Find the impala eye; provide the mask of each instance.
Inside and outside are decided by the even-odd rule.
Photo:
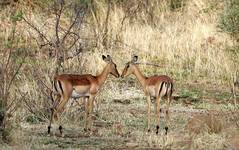
[[[129,62],[125,64],[125,68],[129,68],[130,64]]]
[[[127,63],[126,68],[129,68],[129,64],[128,65]]]

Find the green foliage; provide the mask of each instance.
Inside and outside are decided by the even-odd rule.
[[[10,16],[12,22],[14,22],[21,21],[23,17],[23,12],[21,11],[17,11],[14,15]]]
[[[35,115],[31,115],[26,118],[26,122],[34,124],[36,124],[43,121],[42,120],[40,117],[39,117]]]
[[[5,109],[2,105],[2,99],[0,102],[0,125],[2,125],[4,119],[5,113]]]
[[[239,0],[229,0],[226,7],[225,11],[220,15],[219,26],[223,31],[227,32],[233,36],[237,38],[239,37],[237,37],[239,34]]]
[[[88,0],[77,0],[75,1],[81,4],[88,4],[92,1]]]
[[[230,47],[226,49],[230,56],[231,56],[231,60],[233,61],[235,65],[238,64],[239,64],[239,58],[238,60],[239,56],[239,46],[232,46],[234,47]]]
[[[185,1],[187,0],[171,0],[170,3],[170,9],[173,11],[183,8],[185,5]]]
[[[216,99],[224,101],[229,100],[231,96],[231,93],[224,92],[222,93],[218,93],[215,95]]]
[[[12,140],[11,134],[12,128],[5,128],[4,130],[0,131],[1,133],[2,131],[1,137],[2,135],[2,140],[6,143],[10,143]]]
[[[38,1],[42,4],[48,4],[53,0],[40,0]]]
[[[185,89],[182,90],[182,92],[181,90],[179,95],[183,97],[188,97],[194,99],[198,99],[200,96],[200,92],[194,89],[189,90]]]

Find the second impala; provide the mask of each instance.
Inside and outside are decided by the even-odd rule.
[[[169,106],[171,102],[172,95],[173,89],[173,82],[171,78],[165,75],[157,75],[149,77],[144,76],[141,72],[138,67],[138,62],[137,64],[138,57],[136,56],[134,56],[132,60],[127,63],[122,73],[121,77],[125,77],[131,74],[134,74],[141,84],[147,97],[148,109],[148,131],[150,131],[150,127],[151,105],[151,99],[155,99],[156,98],[157,121],[156,132],[157,135],[159,131],[160,115],[160,102],[163,97],[167,97],[166,119],[166,121],[167,125],[168,124],[169,116]],[[167,134],[168,129],[168,125],[165,126],[166,134]]]

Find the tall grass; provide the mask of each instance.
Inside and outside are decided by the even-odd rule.
[[[117,55],[122,55],[126,58],[121,63],[123,63],[129,59],[133,53],[141,56],[142,61],[152,62],[163,66],[163,67],[153,71],[147,67],[143,68],[150,73],[166,73],[171,75],[178,80],[181,80],[182,78],[195,79],[201,78],[217,82],[230,80],[231,74],[233,74],[234,70],[230,56],[224,49],[233,45],[232,39],[225,33],[219,32],[217,21],[221,3],[201,0],[199,1],[187,1],[182,10],[178,11],[170,11],[170,5],[165,1],[157,7],[154,15],[156,19],[154,27],[150,22],[133,21],[129,19],[125,21],[122,30],[118,29],[121,27],[122,18],[126,15],[122,8],[114,6],[110,15],[109,28],[109,35],[112,43],[110,48],[110,52],[117,53]],[[92,27],[101,32],[107,7],[98,2],[101,7],[98,10],[98,14],[102,14],[98,19],[100,26],[94,26]],[[122,43],[121,45],[114,44],[115,41]]]
[[[200,82],[209,81],[219,84],[226,83],[231,80],[232,75],[236,72],[235,66],[238,66],[238,55],[232,55],[225,50],[235,45],[232,38],[226,33],[219,31],[218,24],[219,15],[222,11],[224,2],[215,0],[180,0],[165,1],[151,0],[146,6],[146,1],[141,0],[123,1],[115,1],[110,4],[110,12],[106,1],[94,0],[94,7],[90,8],[81,31],[82,39],[82,44],[88,45],[79,56],[64,63],[64,73],[82,73],[98,74],[103,68],[105,64],[101,59],[101,55],[106,53],[111,55],[119,70],[121,72],[126,62],[130,60],[132,55],[139,55],[140,61],[154,63],[162,67],[155,67],[142,65],[141,68],[146,75],[161,74],[165,74],[169,75],[178,82],[191,81],[196,81]],[[51,80],[54,75],[55,61],[47,56],[48,47],[42,48],[38,47],[34,38],[41,38],[26,23],[19,21],[15,26],[17,42],[13,43],[12,48],[17,49],[26,50],[28,53],[23,69],[18,75],[22,77],[18,84],[23,91],[27,91],[27,97],[21,112],[22,120],[27,121],[30,113],[35,113],[35,115],[40,118],[39,121],[47,119],[49,97],[46,96],[47,88],[40,82],[44,82],[47,86],[51,88]],[[47,8],[44,8],[44,13],[40,8],[29,10],[25,3],[20,3],[18,8],[24,12],[24,16],[37,26],[40,30],[53,40],[55,39],[54,22],[54,15],[47,12]],[[9,5],[0,11],[0,50],[0,57],[4,51],[7,47],[12,33],[12,23],[10,19],[13,10]],[[112,79],[113,81],[106,82],[106,86],[104,86],[99,95],[100,99],[116,96],[122,97],[125,87],[121,85],[121,79]],[[70,19],[67,14],[62,14],[61,26],[64,27],[68,25]],[[33,112],[26,110],[29,106],[33,108]],[[16,91],[16,95],[21,96]],[[174,1],[175,4],[170,3]],[[106,105],[110,108],[112,106]]]
[[[157,73],[171,74],[177,81],[183,78],[194,79],[201,78],[214,81],[228,81],[235,70],[232,65],[231,56],[224,50],[228,47],[232,46],[233,42],[229,35],[218,30],[218,15],[221,11],[221,7],[222,3],[213,1],[199,0],[201,1],[183,1],[182,9],[171,11],[171,2],[163,1],[156,6],[153,11],[154,25],[147,19],[147,14],[143,9],[136,13],[132,14],[122,6],[112,2],[110,10],[107,33],[108,41],[107,48],[103,42],[105,34],[105,28],[108,5],[103,1],[96,1],[94,10],[97,14],[97,16],[91,11],[88,15],[88,21],[91,25],[86,24],[81,34],[90,40],[84,42],[91,44],[96,43],[96,47],[93,46],[90,53],[83,54],[81,61],[85,63],[84,59],[95,61],[87,57],[93,55],[100,58],[101,53],[109,53],[119,58],[123,58],[118,63],[120,67],[130,58],[132,54],[136,54],[140,56],[141,60],[145,62],[151,62],[162,66],[162,68],[153,69],[152,67],[142,66],[148,74]],[[26,11],[24,13],[30,17],[32,22],[38,25],[41,30],[50,36],[54,34],[54,28],[51,30],[44,28],[44,24],[51,24],[54,26],[54,16],[47,16]],[[26,43],[28,46],[30,41],[34,46],[34,42],[31,38],[33,32],[29,32],[29,30],[25,30],[27,25],[23,23],[18,23],[17,30]],[[67,24],[68,17],[63,15],[62,25]],[[82,68],[93,69],[96,69],[90,65],[95,63],[86,63],[89,65]],[[101,68],[102,63],[96,63],[96,68]],[[2,22],[7,24],[8,20],[6,19]],[[6,34],[9,34],[9,31],[5,30]],[[66,68],[72,68],[70,65]],[[72,64],[67,62],[66,65]],[[146,20],[142,24],[142,20]],[[44,54],[41,51],[40,55]],[[154,4],[156,1],[152,1]]]

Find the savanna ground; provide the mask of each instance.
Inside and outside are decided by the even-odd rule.
[[[60,137],[57,125],[54,129],[55,135],[47,136],[47,123],[33,120],[20,123],[17,132],[12,133],[18,142],[15,146],[4,145],[4,148],[16,149],[20,144],[23,149],[111,149],[233,149],[238,147],[238,115],[233,104],[227,102],[230,97],[230,92],[220,88],[216,85],[212,86],[201,86],[196,83],[189,83],[180,85],[180,89],[175,92],[180,95],[174,100],[170,109],[171,120],[170,118],[169,134],[165,136],[164,123],[164,109],[162,110],[161,119],[161,129],[159,135],[155,135],[155,115],[152,127],[153,131],[147,134],[147,126],[146,117],[147,111],[146,104],[146,99],[140,90],[132,86],[125,88],[122,84],[122,90],[115,89],[115,83],[113,82],[104,88],[111,88],[114,92],[108,90],[102,95],[100,94],[101,103],[98,115],[95,115],[93,129],[92,133],[87,133],[83,130],[84,116],[84,105],[79,106],[76,102],[68,105],[67,110],[68,112],[63,114],[64,137]]]
[[[1,6],[0,15],[0,53],[1,57],[0,76],[1,81],[0,90],[1,99],[0,120],[1,132],[0,149],[239,149],[239,133],[238,78],[239,52],[238,48],[239,18],[239,2],[235,0],[226,1],[222,0],[180,0],[160,1],[134,0],[130,1],[98,0],[71,0],[67,1],[35,0],[0,1]],[[83,73],[99,74],[105,64],[101,59],[101,54],[110,54],[121,73],[125,63],[129,61],[133,55],[138,55],[141,63],[140,68],[145,75],[165,74],[173,78],[175,84],[172,103],[170,109],[170,116],[169,134],[165,136],[164,103],[162,103],[160,134],[156,135],[154,131],[156,118],[153,112],[152,132],[147,133],[147,103],[141,87],[132,75],[123,79],[110,76],[97,95],[98,109],[95,108],[93,128],[91,133],[83,131],[84,117],[84,105],[81,99],[77,100],[70,99],[65,111],[61,114],[61,120],[64,130],[64,137],[60,136],[56,125],[54,129],[55,135],[47,135],[51,102],[50,93],[52,86],[52,79],[56,73]]]

